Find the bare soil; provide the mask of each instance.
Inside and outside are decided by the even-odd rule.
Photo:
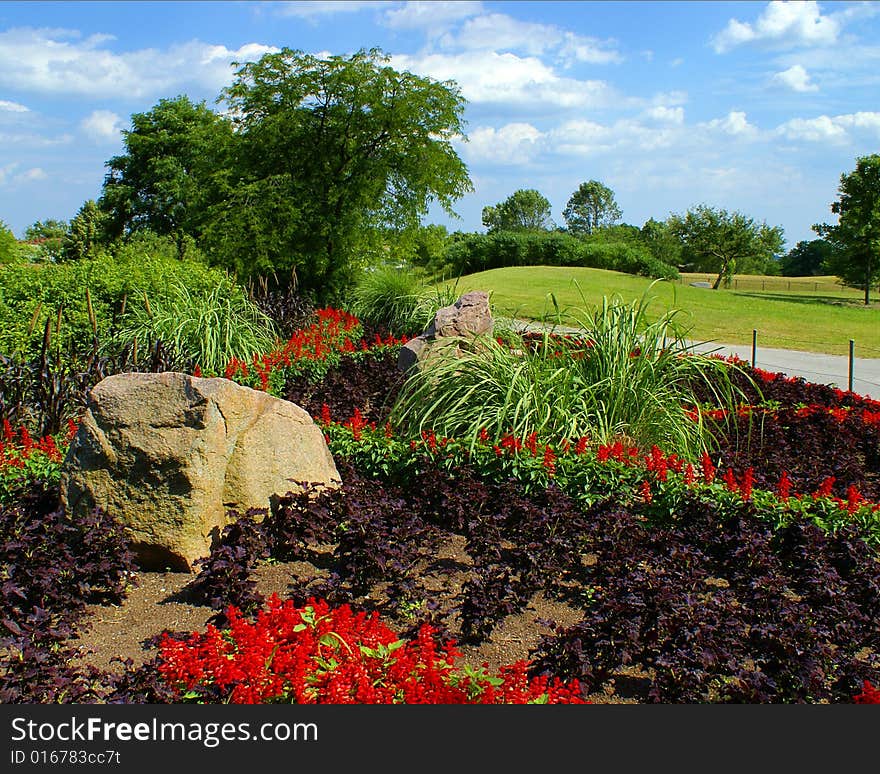
[[[190,601],[186,587],[195,577],[187,573],[142,571],[137,574],[122,605],[92,605],[83,621],[79,641],[79,656],[84,662],[105,670],[121,670],[118,659],[130,659],[137,665],[156,656],[156,639],[163,631],[176,632],[203,631],[216,611]],[[537,646],[542,635],[552,634],[552,626],[569,626],[581,620],[582,612],[539,591],[521,613],[509,616],[496,626],[488,640],[479,645],[458,645],[463,654],[461,662],[475,666],[484,665],[494,674],[501,665],[529,658],[530,651]],[[452,601],[458,599],[461,587],[468,579],[472,563],[464,548],[465,538],[453,534],[420,570],[423,587],[440,601],[439,613],[452,637],[457,638],[459,622]],[[292,588],[303,589],[325,576],[327,571],[308,561],[261,563],[252,576],[264,597],[274,593],[284,599]],[[617,676],[588,697],[593,703],[636,703],[645,686],[645,674],[634,668]],[[377,585],[362,601],[380,609],[384,600],[382,588]],[[398,631],[408,628],[413,621],[385,619],[389,626]],[[615,684],[626,689],[618,694]]]

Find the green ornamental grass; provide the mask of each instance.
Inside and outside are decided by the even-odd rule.
[[[259,308],[248,299],[243,290],[227,277],[212,288],[194,291],[179,279],[171,282],[164,293],[149,296],[144,292],[130,303],[119,332],[120,338],[125,341],[136,340],[139,347],[148,347],[152,341],[160,340],[171,347],[179,354],[197,363],[205,373],[221,374],[232,358],[248,360],[256,353],[267,352],[274,346],[276,336],[272,322]]]
[[[373,324],[387,327],[390,332],[397,334],[408,334],[421,333],[431,322],[438,308],[451,304],[456,300],[455,288],[447,285],[430,288],[424,284],[420,275],[408,266],[399,267],[384,265],[370,268],[364,272],[352,292],[350,311],[360,319]]]
[[[596,444],[623,440],[645,450],[655,445],[694,457],[714,446],[713,430],[699,417],[695,420],[687,411],[695,402],[695,385],[703,384],[722,407],[734,408],[742,396],[730,381],[729,364],[690,350],[674,309],[655,320],[647,319],[648,294],[631,303],[605,298],[597,308],[566,311],[566,319],[574,319],[586,338],[555,337],[553,330],[544,330],[537,345],[514,333],[503,344],[488,336],[447,350],[448,354],[433,357],[427,366],[411,374],[392,411],[392,422],[411,434],[431,430],[440,435],[476,440],[484,427],[496,444],[505,433],[523,438],[535,431],[543,442],[556,442],[587,437]]]

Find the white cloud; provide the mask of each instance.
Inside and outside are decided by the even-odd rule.
[[[810,75],[803,66],[799,64],[795,64],[787,69],[774,74],[772,80],[774,82],[801,93],[818,91],[818,86],[810,81]]]
[[[13,185],[41,180],[47,178],[47,174],[41,168],[37,167],[31,168],[19,173],[14,172],[20,167],[20,162],[13,162],[0,167],[0,187],[9,184]]]
[[[786,46],[807,45],[829,45],[836,42],[841,28],[841,22],[836,15],[823,15],[816,0],[799,0],[787,2],[783,0],[773,0],[766,7],[754,23],[743,22],[732,18],[725,29],[713,38],[713,46],[716,52],[723,53],[737,46],[748,43],[759,42],[778,44]]]
[[[778,126],[776,130],[777,134],[791,140],[804,140],[814,142],[820,142],[824,141],[842,144],[850,141],[852,130],[861,131],[871,134],[880,140],[880,112],[859,112],[851,114],[843,114],[835,116],[822,115],[809,119],[798,118],[792,119]]]
[[[515,122],[496,129],[492,127],[478,127],[469,136],[469,141],[462,149],[463,154],[469,159],[492,163],[507,164],[527,164],[541,149],[540,145],[544,137],[543,133],[529,123]]]
[[[121,53],[100,47],[109,40],[109,36],[97,34],[84,39],[76,31],[26,28],[16,28],[0,32],[0,85],[43,93],[104,98],[109,97],[135,98],[166,93],[187,83],[215,90],[229,83],[232,77],[231,61],[254,60],[264,53],[278,49],[255,43],[248,44],[236,50],[195,40],[162,50],[150,48]]]
[[[47,137],[42,135],[21,133],[15,134],[0,133],[0,149],[4,146],[13,147],[45,148],[69,144],[74,140],[73,136],[66,133],[56,137]]]
[[[484,5],[480,2],[470,2],[466,0],[451,2],[445,2],[441,0],[433,0],[429,2],[407,2],[400,7],[387,10],[383,17],[383,24],[389,28],[402,30],[423,29],[430,31],[478,14],[482,12]],[[388,3],[381,3],[387,7]]]
[[[48,176],[44,170],[38,167],[29,169],[19,175],[15,176],[14,182],[31,182],[46,179]]]
[[[669,107],[661,105],[648,109],[645,113],[646,117],[660,122],[676,124],[680,125],[684,123],[684,109],[681,107]]]
[[[499,53],[492,51],[470,51],[456,54],[429,54],[420,56],[392,55],[392,64],[395,68],[407,70],[441,80],[455,80],[468,102],[512,105],[519,109],[530,108],[539,111],[549,106],[568,108],[580,108],[606,106],[619,99],[605,82],[593,80],[579,80],[561,77],[536,57],[520,57],[511,53]]]
[[[29,112],[29,108],[16,102],[5,100],[0,100],[0,111],[4,111],[18,113]]]
[[[698,126],[709,130],[722,132],[731,136],[745,138],[747,139],[756,137],[758,133],[757,127],[749,123],[745,112],[739,111],[730,111],[728,115],[721,119],[714,119],[710,121],[699,124]]]
[[[318,17],[357,12],[368,9],[379,9],[388,5],[387,0],[308,0],[300,2],[295,1],[278,3],[274,8],[279,15],[310,19],[314,19]]]
[[[92,139],[97,142],[118,141],[121,132],[124,127],[120,116],[112,111],[104,110],[95,110],[80,123],[81,129]]]
[[[593,64],[616,63],[622,61],[622,56],[615,50],[613,41],[605,41],[578,35],[555,26],[521,21],[504,14],[492,13],[468,19],[457,33],[448,33],[439,41],[444,48],[469,51],[509,51],[534,56],[554,53],[566,66],[578,62]]]

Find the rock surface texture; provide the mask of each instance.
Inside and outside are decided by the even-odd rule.
[[[305,410],[292,403],[220,378],[201,378],[170,372],[156,374],[134,373],[109,376],[90,392],[89,406],[62,466],[61,500],[68,513],[78,513],[99,507],[125,524],[138,562],[144,568],[192,570],[194,561],[209,554],[212,544],[229,521],[228,509],[269,508],[272,497],[297,488],[293,482],[310,482],[329,487],[337,486],[341,480],[322,433]]]
[[[446,346],[454,340],[472,338],[479,335],[490,334],[494,326],[489,305],[489,294],[484,291],[471,291],[461,296],[454,304],[441,308],[436,312],[433,322],[422,334],[410,340],[401,348],[398,361],[398,369],[405,372],[426,359],[431,349],[440,346]]]

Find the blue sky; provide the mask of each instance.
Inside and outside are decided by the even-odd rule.
[[[457,204],[458,222],[432,211],[428,220],[464,230],[479,230],[482,206],[499,202],[518,188],[538,188],[550,201],[558,223],[569,195],[585,180],[599,179],[614,190],[624,221],[640,226],[650,217],[660,219],[700,203],[735,210],[784,229],[788,245],[814,237],[810,224],[833,220],[830,209],[842,173],[854,169],[856,157],[880,151],[880,3],[754,2],[320,2],[0,2],[0,217],[18,236],[38,218],[69,219],[86,199],[99,197],[107,159],[123,151],[121,131],[129,127],[131,114],[148,110],[162,98],[183,94],[212,104],[233,73],[230,62],[250,60],[285,46],[313,53],[347,54],[376,46],[392,56],[392,65],[441,80],[455,80],[468,101],[466,135],[457,145],[476,189]]]

